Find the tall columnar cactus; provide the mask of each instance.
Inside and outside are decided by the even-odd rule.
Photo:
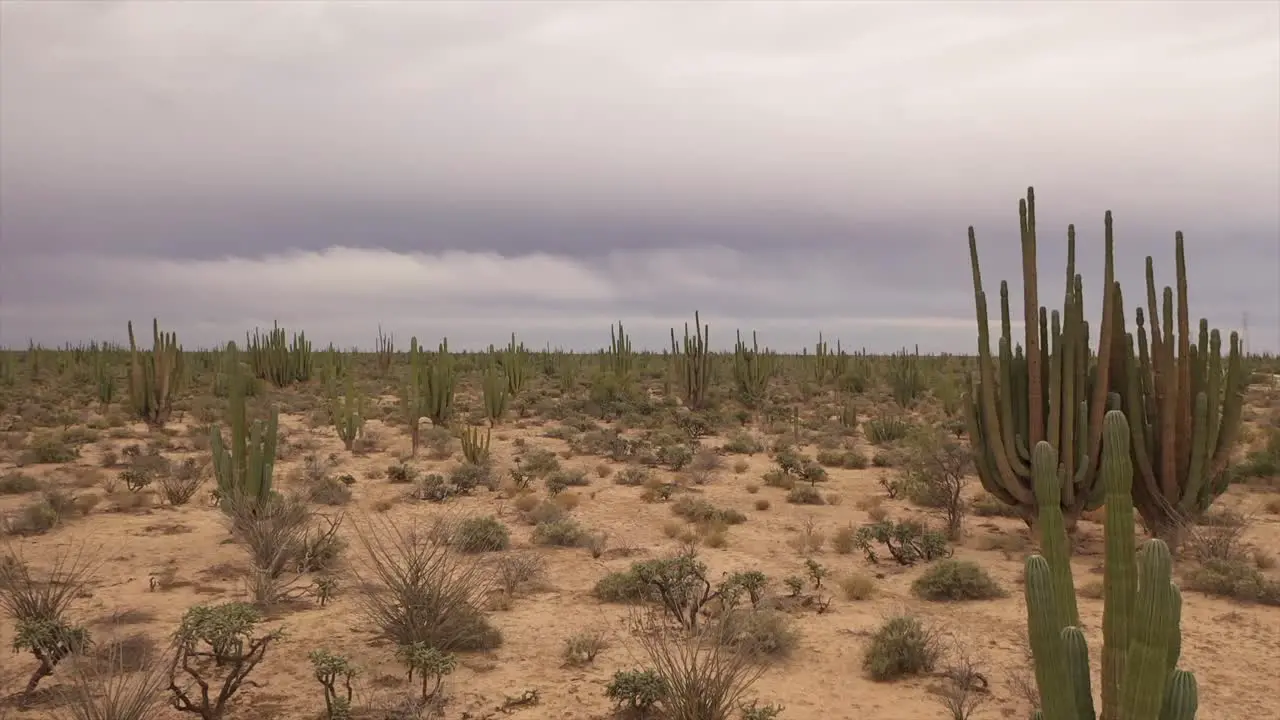
[[[138,350],[131,321],[128,325],[131,359],[129,382],[129,397],[132,410],[143,421],[152,426],[163,426],[171,412],[174,397],[183,376],[183,352],[176,340],[176,333],[159,331],[158,320],[153,319],[153,348],[150,352]]]
[[[691,409],[697,410],[706,406],[711,379],[711,353],[709,347],[709,326],[701,325],[699,313],[695,312],[694,333],[690,334],[688,325],[686,325],[682,344],[678,344],[674,328],[671,329],[672,360],[683,397],[684,404]]]
[[[743,403],[749,408],[755,409],[766,398],[769,382],[776,371],[775,355],[767,349],[762,351],[759,347],[755,331],[752,335],[752,346],[746,346],[739,333],[736,339],[733,370],[739,396]]]
[[[1101,494],[1096,481],[1104,412],[1106,407],[1114,341],[1113,312],[1115,293],[1112,220],[1109,210],[1105,216],[1105,277],[1097,360],[1092,366],[1081,279],[1075,272],[1075,226],[1068,226],[1066,282],[1063,310],[1049,313],[1039,303],[1034,189],[1028,188],[1027,198],[1019,203],[1024,300],[1025,344],[1016,347],[1012,332],[1007,281],[1001,283],[1001,334],[996,357],[991,350],[987,302],[981,279],[974,227],[968,229],[978,328],[979,374],[970,380],[965,406],[975,463],[984,488],[999,500],[1017,508],[1029,522],[1034,520],[1039,505],[1030,469],[1030,449],[1045,440],[1059,453],[1056,461],[1065,467],[1067,479],[1056,498],[1071,526],[1081,511],[1097,506]]]
[[[1183,234],[1176,233],[1176,307],[1173,287],[1163,288],[1163,319],[1157,312],[1157,295],[1152,258],[1146,258],[1147,310],[1149,314],[1149,333],[1140,307],[1136,312],[1137,353],[1132,335],[1126,337],[1125,376],[1115,379],[1131,424],[1134,461],[1139,475],[1134,487],[1135,504],[1150,530],[1158,536],[1168,536],[1204,511],[1227,489],[1226,467],[1239,436],[1247,374],[1243,366],[1240,338],[1232,332],[1224,370],[1221,335],[1201,318],[1197,342],[1192,342]]]
[[[427,364],[419,368],[422,389],[423,415],[432,421],[433,426],[444,426],[453,414],[456,375],[452,356],[448,348],[447,338],[443,338],[437,351]]]
[[[360,394],[355,385],[353,375],[347,374],[342,394],[338,394],[338,379],[332,375],[327,382],[327,408],[331,423],[348,451],[353,450],[356,442],[363,434],[366,413],[364,397]]]
[[[841,341],[837,339],[836,348],[832,350],[820,331],[812,359],[807,362],[811,378],[815,383],[822,385],[835,381],[844,375],[848,364],[848,356],[842,348]],[[807,347],[803,355],[808,356]]]
[[[615,328],[611,325],[611,340],[610,347],[606,355],[606,365],[619,385],[625,385],[631,380],[634,362],[631,340],[620,320]]]
[[[379,324],[375,349],[378,369],[385,374],[390,368],[395,353],[394,342],[394,334],[384,334],[382,327]]]
[[[889,384],[895,401],[900,407],[909,408],[923,391],[925,384],[919,366],[919,351],[917,345],[913,354],[908,352],[905,347],[898,353],[893,353],[889,369]]]
[[[214,425],[210,434],[213,469],[217,484],[217,493],[223,508],[228,509],[232,503],[244,500],[262,504],[272,497],[272,482],[278,434],[278,410],[272,406],[266,424],[256,420],[250,427],[247,421],[247,406],[245,391],[248,379],[241,372],[239,354],[234,343],[228,343],[224,357],[229,387],[228,422],[231,431],[230,444],[226,444],[220,426]]]
[[[1180,627],[1181,594],[1171,580],[1171,557],[1168,547],[1160,540],[1151,540],[1135,553],[1130,429],[1122,411],[1110,411],[1104,417],[1100,475],[1106,505],[1101,715],[1104,720],[1192,720],[1198,705],[1196,681],[1191,673],[1176,669],[1181,644]],[[1091,687],[1088,650],[1080,624],[1067,547],[1068,540],[1061,505],[1053,500],[1063,485],[1064,472],[1051,445],[1041,440],[1033,449],[1032,467],[1037,496],[1042,498],[1039,523],[1042,554],[1027,558],[1025,590],[1029,633],[1041,706],[1037,720],[1092,720],[1097,717]]]
[[[522,343],[517,344],[515,333],[512,333],[510,343],[502,354],[502,368],[506,377],[508,394],[512,397],[516,397],[523,388],[526,381],[526,367],[525,362],[528,353]]]
[[[311,352],[311,343],[307,340],[304,332],[295,333],[290,341],[285,330],[275,323],[272,330],[264,334],[255,328],[252,338],[246,333],[247,348],[250,358],[250,363],[256,376],[270,382],[277,387],[286,387],[295,382],[305,382],[311,378],[313,366]]]
[[[409,352],[409,370],[401,391],[400,402],[401,411],[410,431],[411,447],[411,456],[415,456],[420,443],[420,421],[425,415],[426,406],[424,389],[425,379],[425,364],[416,337],[411,337]]]
[[[486,417],[489,421],[491,427],[496,426],[502,419],[506,412],[508,400],[508,382],[499,364],[491,359],[482,376],[482,396]]]

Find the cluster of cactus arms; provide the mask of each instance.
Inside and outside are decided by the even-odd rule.
[[[620,320],[615,328],[611,326],[611,340],[610,347],[607,352],[606,363],[615,380],[621,385],[631,381],[634,363],[631,340]]]
[[[1025,592],[1029,634],[1040,701],[1034,720],[1193,720],[1199,703],[1195,676],[1177,668],[1181,645],[1181,595],[1171,580],[1172,562],[1168,545],[1156,538],[1135,550],[1130,429],[1123,413],[1114,410],[1105,414],[1100,471],[1106,506],[1101,714],[1094,708],[1088,650],[1080,623],[1070,564],[1067,532],[1061,505],[1055,501],[1067,477],[1051,444],[1042,440],[1033,448],[1032,468],[1040,510],[1041,555],[1032,555],[1026,560]]]
[[[479,428],[468,425],[459,430],[458,435],[464,458],[467,462],[478,465],[486,462],[489,458],[492,428],[486,428],[482,438]]]
[[[394,339],[394,334],[385,334],[379,324],[375,347],[378,369],[385,374],[390,368],[395,354]]]
[[[506,377],[508,394],[513,398],[517,396],[523,388],[526,382],[525,363],[528,354],[523,344],[517,344],[516,336],[513,331],[509,344],[501,357],[502,369]]]
[[[509,396],[508,392],[509,382],[504,373],[499,362],[495,360],[490,360],[482,375],[481,381],[483,406],[491,427],[496,426],[503,418],[507,409]]]
[[[813,382],[822,385],[838,380],[844,373],[847,366],[848,356],[843,350],[840,340],[838,338],[835,350],[831,350],[821,331],[814,347],[814,353],[809,364],[810,372]],[[803,353],[807,356],[807,347]]]
[[[338,395],[338,378],[330,376],[327,383],[327,407],[331,423],[348,451],[352,450],[357,440],[363,436],[365,417],[365,399],[356,389],[353,376],[349,373],[345,381],[342,395]]]
[[[422,397],[423,407],[422,415],[431,420],[433,426],[444,426],[452,415],[454,407],[454,396],[456,384],[456,373],[452,356],[449,351],[447,338],[443,338],[436,352],[427,363],[419,363],[414,371],[418,374]]]
[[[94,360],[94,377],[98,398],[104,411],[109,408],[115,398],[116,386],[116,380],[114,369],[106,359],[106,352],[96,352]]]
[[[290,341],[286,333],[277,322],[271,331],[262,335],[256,328],[252,337],[246,333],[247,350],[249,354],[251,367],[257,377],[268,381],[277,387],[286,387],[295,382],[305,382],[311,379],[313,370],[312,347],[303,332],[295,333]]]
[[[904,347],[899,353],[892,354],[892,360],[889,370],[889,382],[895,402],[901,407],[906,408],[911,406],[923,391],[925,386],[924,380],[918,365],[919,354],[918,345],[913,353],[909,353]]]
[[[176,332],[161,333],[157,320],[153,319],[153,348],[150,352],[138,350],[131,321],[128,325],[131,359],[129,382],[129,398],[133,412],[146,423],[153,426],[162,426],[170,415],[174,398],[183,376],[183,352],[176,340]]]
[[[1064,465],[1067,475],[1056,499],[1071,526],[1083,510],[1095,508],[1101,501],[1097,472],[1104,412],[1107,404],[1115,334],[1113,314],[1118,287],[1114,280],[1113,239],[1111,213],[1106,213],[1104,288],[1097,361],[1090,366],[1089,325],[1084,318],[1082,283],[1075,271],[1075,226],[1068,226],[1066,284],[1063,311],[1049,313],[1039,305],[1034,191],[1029,187],[1026,198],[1019,203],[1024,301],[1025,340],[1020,347],[1013,338],[1007,281],[1001,283],[1001,333],[997,356],[992,356],[986,295],[983,289],[974,228],[968,230],[978,329],[978,374],[971,381],[964,403],[976,467],[984,488],[1001,501],[1018,509],[1032,523],[1040,506],[1031,471],[1031,449],[1044,440],[1058,452],[1057,463]]]
[[[1202,514],[1227,487],[1226,466],[1239,435],[1242,418],[1243,396],[1248,376],[1244,369],[1239,336],[1232,332],[1224,370],[1221,334],[1201,318],[1197,342],[1192,342],[1183,236],[1176,234],[1176,326],[1174,289],[1166,286],[1163,293],[1163,318],[1157,311],[1157,296],[1152,259],[1146,258],[1147,310],[1151,327],[1147,331],[1142,307],[1136,308],[1136,334],[1124,336],[1124,373],[1114,380],[1131,423],[1134,463],[1138,471],[1133,493],[1136,506],[1147,525],[1158,536],[1172,535],[1190,519]],[[1123,323],[1123,311],[1117,310],[1117,322]]]
[[[212,465],[217,484],[217,494],[224,509],[234,502],[243,499],[264,504],[272,495],[272,481],[278,436],[278,410],[273,407],[265,424],[257,420],[250,426],[247,419],[247,404],[245,395],[246,379],[241,372],[239,354],[234,343],[228,343],[224,359],[227,367],[229,390],[228,421],[231,433],[230,444],[226,444],[220,427],[215,425],[211,431]]]
[[[743,341],[739,332],[736,339],[733,372],[739,396],[744,405],[751,409],[757,408],[766,398],[770,380],[776,372],[776,357],[767,348],[763,351],[759,348],[755,332],[752,332],[752,345],[749,349]]]
[[[709,398],[708,392],[712,381],[712,360],[709,345],[709,325],[701,325],[699,313],[695,312],[694,333],[690,334],[688,326],[686,322],[682,345],[678,343],[675,329],[671,328],[671,352],[672,366],[679,382],[683,401],[686,407],[695,410],[705,408]]]
[[[337,349],[331,342],[323,354],[324,362],[326,376],[332,376],[340,379],[345,377],[347,373],[347,359],[346,354]]]

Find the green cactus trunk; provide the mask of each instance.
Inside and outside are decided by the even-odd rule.
[[[212,465],[217,484],[217,495],[224,510],[230,509],[234,503],[245,500],[260,504],[267,502],[272,496],[272,481],[278,435],[278,410],[273,407],[265,425],[257,420],[250,426],[247,421],[247,406],[245,390],[248,379],[241,374],[239,354],[234,343],[229,343],[224,357],[227,367],[229,390],[228,421],[231,431],[230,445],[226,444],[220,427],[215,425],[211,430]]]
[[[1194,676],[1176,669],[1180,647],[1180,594],[1171,581],[1172,563],[1168,546],[1156,538],[1135,552],[1129,427],[1122,412],[1112,411],[1105,415],[1099,477],[1105,489],[1106,508],[1101,713],[1102,720],[1192,720],[1198,708]],[[1091,690],[1087,647],[1079,622],[1060,504],[1047,500],[1040,508],[1042,553],[1027,558],[1025,590],[1029,637],[1033,654],[1043,720],[1092,720],[1097,717]],[[1032,467],[1037,493],[1057,491],[1065,472],[1055,464],[1055,451],[1045,441],[1033,448]]]
[[[755,331],[752,335],[752,345],[749,349],[743,341],[739,332],[736,339],[733,370],[739,398],[747,408],[753,410],[757,409],[767,396],[769,383],[776,371],[775,356],[771,351],[759,349]]]
[[[686,324],[682,344],[678,344],[674,328],[671,329],[671,352],[672,368],[676,376],[685,406],[693,410],[701,409],[707,406],[711,381],[711,353],[709,347],[709,326],[701,325],[699,313],[695,312],[694,333],[690,334],[688,325]]]
[[[153,427],[163,427],[171,413],[174,398],[184,375],[183,352],[174,332],[162,333],[158,327],[158,320],[153,319],[153,349],[149,352],[138,350],[131,321],[128,325],[131,359],[129,382],[129,400],[133,411],[137,417]]]

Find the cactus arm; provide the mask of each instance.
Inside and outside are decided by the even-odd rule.
[[[1039,513],[1037,517],[1040,531],[1041,552],[1052,572],[1053,589],[1055,601],[1053,609],[1057,629],[1080,624],[1070,566],[1070,553],[1063,516],[1059,502],[1062,470],[1056,466],[1056,454],[1052,446],[1042,441],[1033,448],[1033,474]]]
[[[1042,357],[1040,343],[1037,257],[1034,191],[1029,188],[1026,199],[1019,202],[1020,229],[1021,233],[1025,336],[1024,346],[1028,363],[1027,370],[1029,384],[1027,396],[1029,433],[1027,442],[1034,447],[1043,439],[1045,426],[1044,421],[1044,389],[1042,384],[1041,365]]]
[[[1025,567],[1025,592],[1028,620],[1029,639],[1034,659],[1034,668],[1044,720],[1077,720],[1074,688],[1063,680],[1068,677],[1067,657],[1062,648],[1061,629],[1055,609],[1056,596],[1051,568],[1044,557],[1033,555],[1027,559]]]
[[[1102,703],[1104,716],[1115,717],[1113,709],[1118,707],[1122,689],[1124,685],[1127,654],[1133,632],[1134,604],[1137,590],[1136,551],[1133,533],[1134,513],[1132,498],[1133,469],[1129,448],[1131,431],[1125,427],[1125,417],[1119,413],[1108,413],[1104,420],[1104,451],[1102,455],[1105,495],[1105,548],[1103,637],[1102,672]]]
[[[1204,472],[1207,452],[1208,424],[1208,395],[1204,391],[1196,395],[1191,439],[1191,451],[1190,466],[1178,505],[1180,512],[1189,513],[1194,511],[1200,498],[1201,489],[1205,479]]]
[[[1134,620],[1126,662],[1124,684],[1121,695],[1119,717],[1137,720],[1158,720],[1172,668],[1168,666],[1171,648],[1176,592],[1170,582],[1172,562],[1168,547],[1161,540],[1150,540],[1144,544],[1138,554],[1139,581],[1135,601]]]
[[[1177,361],[1178,393],[1175,406],[1176,420],[1175,430],[1176,444],[1176,460],[1180,490],[1186,493],[1191,481],[1189,474],[1192,466],[1194,452],[1192,436],[1194,419],[1193,414],[1194,396],[1192,392],[1192,361],[1191,332],[1189,315],[1187,271],[1185,258],[1183,233],[1179,230],[1175,234],[1175,254],[1177,297],[1178,356]]]
[[[1077,627],[1064,627],[1061,632],[1061,640],[1067,666],[1066,670],[1069,675],[1070,689],[1073,694],[1076,713],[1075,717],[1081,720],[1097,720],[1093,702],[1087,641],[1082,630]]]
[[[1169,679],[1159,720],[1194,720],[1198,708],[1198,686],[1194,674],[1184,670],[1174,670]]]

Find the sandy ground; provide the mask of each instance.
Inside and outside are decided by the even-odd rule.
[[[446,718],[498,718],[505,698],[537,689],[539,704],[510,710],[511,717],[568,719],[609,718],[612,707],[602,689],[615,670],[643,665],[643,654],[626,630],[627,609],[593,600],[591,588],[607,571],[624,569],[635,559],[662,556],[679,548],[663,529],[674,520],[669,504],[641,502],[642,488],[621,486],[596,474],[602,458],[577,456],[562,461],[563,467],[587,469],[592,480],[572,514],[590,529],[607,531],[615,551],[595,560],[583,549],[534,549],[508,498],[487,491],[450,503],[452,511],[496,515],[510,526],[515,552],[541,552],[548,558],[547,583],[491,615],[506,641],[494,652],[467,654],[447,685]],[[948,604],[915,600],[908,586],[922,569],[870,564],[858,554],[838,554],[827,543],[812,556],[830,569],[833,580],[854,571],[880,574],[873,597],[855,602],[838,594],[827,612],[799,611],[793,617],[802,639],[792,657],[769,668],[751,695],[786,707],[782,718],[912,720],[948,717],[933,693],[937,676],[881,684],[867,679],[859,667],[868,637],[887,615],[904,609],[932,621],[954,643],[975,653],[992,684],[988,701],[973,718],[1026,718],[1029,706],[1015,680],[1027,672],[1024,607],[1020,581],[1026,531],[1018,522],[1001,518],[970,517],[957,556],[979,562],[1010,591],[1006,599]],[[107,497],[90,513],[40,536],[11,539],[37,568],[59,552],[84,542],[100,565],[73,613],[103,639],[162,644],[190,605],[245,598],[238,571],[246,565],[246,553],[230,541],[224,517],[200,497],[176,509],[161,505],[117,511]],[[698,492],[718,506],[737,508],[750,519],[729,529],[727,547],[700,551],[714,573],[756,568],[775,578],[802,572],[804,556],[791,545],[809,527],[828,537],[840,527],[869,521],[866,509],[879,502],[895,519],[922,513],[887,497],[877,481],[893,469],[831,470],[823,492],[840,495],[839,505],[791,506],[776,487],[748,491],[771,465],[764,454],[756,454],[742,473],[732,469],[736,456]],[[389,648],[369,642],[372,634],[359,608],[352,581],[325,607],[310,603],[275,611],[266,626],[288,629],[253,676],[260,686],[243,690],[229,718],[315,719],[323,706],[306,654],[319,646],[348,654],[362,670],[357,699],[409,689]],[[1182,666],[1197,673],[1203,719],[1241,720],[1279,717],[1280,608],[1253,606],[1186,591],[1183,618]],[[282,417],[292,441],[339,459],[335,472],[356,476],[348,523],[382,511],[399,522],[422,522],[441,512],[441,506],[405,498],[406,488],[378,476],[409,446],[403,432],[370,422],[387,446],[379,453],[358,457],[346,452],[330,428],[311,428],[303,415]],[[146,440],[148,430],[139,424],[87,448],[76,464],[26,467],[25,471],[82,494],[97,492],[103,476],[119,472],[98,467],[100,451]],[[1233,489],[1220,503],[1253,516],[1247,539],[1257,546],[1280,552],[1280,517],[1261,508],[1277,495]],[[552,424],[524,421],[525,427],[502,426],[494,438],[494,454],[499,467],[509,467],[513,440],[523,436],[530,445],[564,452],[567,444],[541,435]],[[587,668],[564,667],[560,658],[566,637],[589,627],[606,631],[611,644]],[[1100,578],[1100,525],[1081,521],[1082,550],[1074,562],[1077,587]],[[35,665],[27,654],[5,654],[0,662],[0,695],[19,689]],[[58,673],[41,684],[45,689],[32,709],[10,717],[42,717],[56,711],[65,673]],[[1097,669],[1102,600],[1081,598],[1081,607]],[[296,457],[276,467],[285,489],[301,460]],[[420,459],[413,463],[422,470],[445,469],[457,462]],[[0,513],[14,509],[29,497],[0,496]],[[0,645],[12,643],[13,627],[0,620]],[[359,563],[359,547],[353,542],[346,562]],[[768,510],[755,509],[760,497],[772,501]],[[179,425],[175,445],[189,444]],[[183,717],[166,709],[156,720]],[[616,558],[618,546],[634,553]]]

